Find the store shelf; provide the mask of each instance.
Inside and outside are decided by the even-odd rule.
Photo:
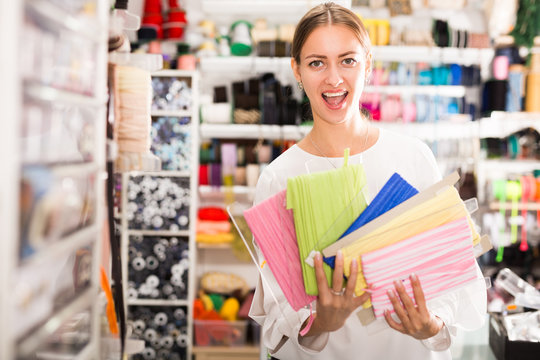
[[[372,50],[373,54],[373,60],[378,61],[422,62],[435,63],[470,65],[482,65],[489,64],[494,54],[494,50],[490,48],[486,49],[468,48],[435,47],[419,46],[374,46]]]
[[[321,0],[282,0],[264,1],[242,0],[201,0],[202,11],[207,15],[214,16],[218,16],[226,14],[231,15],[256,14],[265,15],[271,14],[280,15],[293,13],[298,14],[299,17],[311,7],[312,7],[325,1]]]
[[[231,190],[234,194],[254,194],[255,190],[255,187],[241,186],[237,185],[233,186],[217,186],[203,185],[199,185],[199,194],[202,196],[215,193],[224,193]]]
[[[194,72],[193,71],[185,70],[178,70],[171,69],[167,70],[161,70],[151,73],[152,77],[173,77],[188,78],[192,78],[194,74]]]
[[[53,352],[49,351],[45,352],[40,352],[36,353],[36,358],[42,360],[87,360],[92,359],[95,354],[98,353],[97,348],[94,344],[88,344],[79,354],[75,355],[68,354],[64,354],[57,352]]]
[[[519,210],[534,211],[539,211],[540,209],[540,203],[528,203],[524,204],[520,201],[519,200],[517,204],[513,204],[512,202],[491,202],[489,206],[490,210],[510,210],[515,208]]]
[[[268,57],[246,56],[229,56],[227,57],[204,57],[199,59],[199,71],[206,73],[222,73],[227,74],[250,73],[279,73],[283,71],[290,71],[292,74],[291,63],[291,58],[287,57]]]
[[[64,28],[71,31],[76,34],[83,36],[97,42],[104,40],[106,26],[102,28],[96,18],[93,22],[90,18],[77,18],[70,14],[69,12],[50,1],[42,0],[34,0],[32,1],[26,1],[27,10],[38,15],[44,20],[46,20],[49,24]]]
[[[189,304],[188,300],[181,299],[177,300],[159,299],[128,299],[126,303],[130,306],[188,306]]]
[[[540,169],[540,161],[535,160],[505,159],[486,159],[482,160],[479,160],[477,164],[479,169],[478,171],[493,172],[499,172],[507,174],[514,173],[519,174],[531,172],[534,170]]]
[[[294,126],[288,125],[284,126],[274,125],[250,124],[200,124],[200,131],[201,139],[206,139],[206,140],[214,138],[229,139],[231,138],[236,139],[282,139],[299,140],[305,136],[310,130],[312,126]]]
[[[158,230],[129,230],[127,231],[128,235],[139,236],[182,236],[186,237],[190,234],[189,230],[178,231]]]
[[[434,96],[436,95],[444,97],[464,97],[467,89],[463,86],[443,86],[421,85],[412,85],[408,86],[402,85],[397,85],[395,86],[366,86],[364,89],[364,93],[396,94],[402,95],[429,95]]]
[[[532,128],[539,132],[540,132],[540,113],[514,112],[515,113],[503,112],[493,112],[490,118],[483,118],[479,120],[479,138],[504,138],[518,131],[528,128]]]
[[[226,359],[249,360],[258,360],[260,355],[261,349],[260,347],[251,345],[244,346],[193,346],[193,353],[195,356],[195,360],[209,360]]]
[[[375,125],[381,128],[419,138],[425,141],[447,140],[458,139],[472,138],[476,137],[478,125],[474,122],[468,121],[461,122],[447,121],[437,121],[439,122],[421,123],[400,123],[376,122]]]
[[[190,171],[130,171],[128,174],[129,177],[146,176],[167,177],[189,177],[192,175]]]
[[[265,125],[224,124],[200,124],[201,139],[207,139],[218,138],[225,139],[229,138],[258,139],[262,138],[267,139],[283,139],[300,140],[311,130],[311,126],[289,126]],[[478,127],[477,122],[465,121],[456,122],[452,121],[439,121],[428,123],[405,123],[373,122],[374,126],[417,137],[423,140],[432,141],[447,139],[459,139],[477,137]],[[461,119],[469,119],[469,116],[457,115],[455,117]]]
[[[191,117],[194,113],[190,110],[151,110],[151,114],[149,114],[153,117]]]
[[[420,62],[471,65],[488,65],[492,58],[494,53],[493,49],[477,49],[467,48],[463,49],[413,46],[373,46],[373,60],[379,61]],[[291,57],[286,57],[231,56],[224,57],[204,57],[199,60],[200,71],[207,73],[253,73],[274,72],[291,71]],[[258,2],[249,2],[255,4]]]
[[[61,309],[47,320],[46,323],[41,326],[35,331],[21,340],[17,347],[19,356],[23,357],[31,355],[43,341],[57,330],[63,323],[71,318],[75,314],[91,307],[96,299],[96,290],[92,288],[87,290],[79,296],[67,306]]]
[[[24,89],[25,95],[36,100],[50,102],[68,103],[74,105],[89,106],[93,107],[98,106],[102,106],[108,101],[104,98],[94,97],[58,89],[48,86],[32,83],[26,83]]]
[[[98,225],[91,225],[91,226],[81,229],[63,238],[58,240],[44,249],[39,251],[22,261],[20,265],[21,270],[23,269],[31,268],[49,259],[60,258],[67,258],[74,251],[82,247],[95,241],[98,230]]]
[[[197,249],[202,250],[230,250],[231,248],[231,244],[229,243],[220,243],[216,244],[204,243],[199,243],[198,241],[197,245]]]

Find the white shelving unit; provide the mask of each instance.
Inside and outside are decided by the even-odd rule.
[[[214,138],[229,139],[281,139],[300,140],[311,130],[311,126],[290,126],[247,124],[200,124],[200,135],[202,140],[206,140]],[[433,142],[433,141],[454,139],[475,138],[478,136],[479,126],[479,122],[463,121],[458,122],[448,121],[438,121],[440,122],[422,123],[406,123],[374,122],[375,126],[393,131],[402,133],[417,137],[425,141]]]
[[[439,63],[469,65],[478,65],[489,70],[489,65],[494,54],[494,49],[454,48],[447,48],[416,46],[373,46],[372,48],[374,61],[389,61]],[[250,72],[254,73],[267,72],[278,72],[284,69],[291,70],[291,61],[289,57],[269,57],[247,56],[243,57],[239,56],[229,56],[227,57],[204,57],[200,59],[200,68],[202,72]]]
[[[102,308],[99,299],[99,268],[101,257],[101,232],[104,215],[104,186],[107,53],[108,2],[101,0],[80,1],[68,7],[51,0],[4,1],[0,3],[0,40],[4,52],[0,59],[0,76],[2,80],[0,103],[4,119],[0,140],[3,167],[0,183],[3,190],[0,196],[0,224],[3,236],[0,248],[0,358],[8,360],[38,358],[71,359],[100,359],[100,320]],[[69,332],[76,333],[71,344],[61,343]],[[69,328],[74,319],[85,325],[81,329]],[[94,136],[87,140],[85,129],[91,129]],[[67,208],[76,211],[71,214],[63,213]],[[83,145],[84,140],[92,141],[90,146]],[[73,221],[79,215],[88,217]]]
[[[197,209],[197,197],[188,194],[195,194],[198,183],[198,157],[199,151],[198,134],[199,130],[198,101],[199,76],[197,71],[167,70],[152,72],[152,78],[186,81],[189,86],[192,98],[187,109],[172,109],[151,111],[152,121],[157,121],[161,118],[173,119],[181,129],[181,134],[189,134],[190,148],[189,163],[187,168],[147,172],[128,172],[122,174],[122,210],[120,215],[122,242],[123,273],[124,293],[128,310],[128,319],[137,320],[129,317],[137,313],[135,309],[142,307],[159,309],[156,312],[161,312],[165,309],[185,309],[187,343],[185,347],[185,356],[181,359],[192,359],[192,349],[193,327],[192,323],[193,313],[192,305],[195,295],[195,260],[196,256],[195,235],[195,229]],[[186,241],[189,265],[187,269],[187,288],[185,292],[185,298],[172,299],[165,296],[165,290],[161,293],[159,298],[153,298],[139,293],[137,297],[129,296],[135,288],[130,289],[129,276],[136,272],[130,264],[130,248],[133,237],[140,237],[144,243],[158,239],[166,239],[171,248],[165,248],[167,252],[171,252],[173,239],[177,239],[178,243]],[[187,203],[183,203],[181,208],[176,209],[180,213],[185,206],[189,207],[187,225],[173,229],[154,226],[150,229],[145,228],[139,229],[132,228],[127,210],[131,204],[139,204],[143,212],[147,206],[140,203],[130,195],[135,179],[165,180],[175,183],[176,189],[182,189],[183,196],[178,194],[172,196],[168,189],[162,188],[165,192],[159,200],[174,198],[178,201],[183,201],[182,198],[189,198]],[[147,343],[141,358],[148,356],[145,352],[153,346]],[[185,124],[179,121],[183,118],[189,118],[189,122]],[[153,253],[140,256],[158,256]],[[177,218],[171,224],[175,223],[179,223]],[[174,245],[174,249],[178,250],[179,246]],[[137,334],[141,339],[143,334]],[[162,262],[159,266],[166,266]],[[154,353],[158,354],[157,347]],[[153,196],[158,191],[153,191]],[[166,280],[160,279],[161,283]]]

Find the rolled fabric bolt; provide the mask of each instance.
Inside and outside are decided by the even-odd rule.
[[[246,168],[246,172],[247,184],[248,187],[255,187],[257,183],[259,176],[259,165],[255,164],[248,164]]]
[[[511,217],[513,218],[517,217],[518,213],[518,202],[521,196],[521,186],[519,181],[507,181],[506,186],[506,195],[508,199],[512,201],[511,212]],[[517,225],[514,221],[511,225],[511,242],[514,243],[517,241]]]
[[[501,55],[500,56],[496,56],[493,60],[493,75],[495,79],[500,80],[504,80],[508,79],[509,69],[509,60],[507,56]]]
[[[246,167],[240,166],[238,167],[236,167],[235,172],[234,183],[237,185],[246,185],[247,180],[246,177]]]
[[[259,147],[258,154],[258,162],[261,163],[269,163],[271,160],[271,154],[272,150],[270,145],[263,145]]]
[[[501,214],[503,219],[505,219],[505,210],[503,205],[506,200],[506,180],[493,180],[493,191],[495,198],[499,200],[500,204],[500,210],[499,210]],[[503,261],[504,247],[501,242],[499,245],[496,257],[496,261],[499,262]],[[499,232],[501,237],[504,235],[505,227],[505,221],[501,221],[501,227]]]

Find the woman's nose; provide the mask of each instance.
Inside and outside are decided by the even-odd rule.
[[[335,66],[329,66],[328,71],[326,79],[326,83],[331,86],[336,87],[343,83],[343,80],[339,72],[339,69]]]

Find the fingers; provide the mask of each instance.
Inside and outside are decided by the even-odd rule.
[[[419,312],[422,317],[429,316],[429,313],[427,309],[425,298],[421,285],[420,281],[416,275],[415,274],[411,274],[410,279],[416,304]]]
[[[343,271],[344,267],[343,260],[343,255],[341,250],[338,250],[336,255],[334,272],[333,273],[332,288],[335,292],[339,292],[342,291],[343,285]]]
[[[389,289],[391,290],[388,290],[387,294],[394,308],[394,310],[396,314],[401,322],[401,325],[406,329],[410,328],[410,322],[409,317],[407,313],[399,300],[397,294],[393,291],[395,290]]]
[[[347,281],[347,283],[345,291],[345,296],[353,296],[355,289],[358,273],[358,262],[356,258],[353,258],[351,262],[350,269],[350,275]]]
[[[396,290],[403,305],[405,309],[408,314],[412,314],[416,313],[417,310],[414,303],[408,294],[403,284],[400,280],[395,280],[394,283]]]
[[[385,319],[390,327],[402,333],[405,333],[405,329],[404,329],[403,325],[395,321],[391,316],[391,314],[389,310],[385,310],[384,313],[384,315]]]
[[[319,297],[324,298],[328,298],[331,294],[327,282],[326,276],[323,269],[323,263],[321,254],[318,251],[314,258],[315,273],[318,287]]]
[[[353,308],[355,309],[363,304],[370,298],[370,294],[368,292],[364,292],[361,296],[356,297],[354,296],[355,290],[358,274],[358,262],[356,258],[353,258],[351,262],[350,271],[350,275],[348,279],[346,287],[344,297],[351,297],[353,301]]]

